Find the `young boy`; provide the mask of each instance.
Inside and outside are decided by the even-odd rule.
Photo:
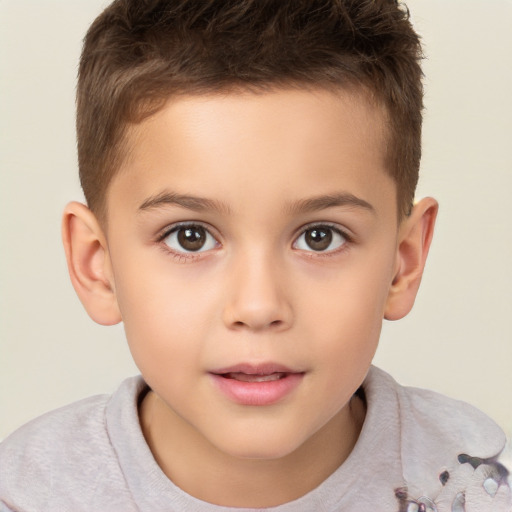
[[[494,423],[472,407],[424,390],[403,388],[371,364],[384,318],[398,320],[412,309],[432,236],[438,203],[428,197],[412,205],[419,167],[422,97],[419,42],[404,8],[391,0],[244,0],[197,2],[184,0],[117,0],[100,15],[87,34],[79,72],[77,125],[80,174],[88,206],[71,202],[64,211],[63,236],[72,283],[91,318],[105,326],[123,321],[130,350],[143,376],[125,381],[113,396],[92,397],[39,418],[11,435],[0,447],[0,510],[25,511],[232,511],[237,509],[295,511],[510,511],[511,505],[506,469],[497,461],[505,436]]]

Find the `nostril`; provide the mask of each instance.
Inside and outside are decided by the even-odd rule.
[[[290,326],[292,321],[292,316],[291,309],[287,303],[276,300],[264,300],[260,298],[257,300],[249,298],[233,300],[227,304],[222,314],[222,319],[224,323],[228,328],[240,331],[245,330],[256,331],[260,331],[269,329],[273,331],[279,331]]]
[[[249,322],[237,321],[233,322],[232,326],[236,329],[241,329],[245,328],[256,329],[260,330],[261,329],[269,328],[273,329],[280,328],[285,323],[281,320],[275,320],[268,323],[262,322],[261,321],[261,325],[256,325],[256,322]]]

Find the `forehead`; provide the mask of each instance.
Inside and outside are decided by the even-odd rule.
[[[153,116],[129,128],[125,141],[128,151],[123,165],[113,180],[112,190],[122,188],[125,197],[139,203],[170,187],[173,192],[184,193],[203,187],[205,192],[221,193],[228,202],[241,205],[242,191],[254,190],[283,193],[293,200],[295,186],[309,187],[312,196],[328,193],[333,178],[346,178],[347,186],[363,189],[380,186],[377,181],[388,179],[385,169],[386,155],[385,111],[364,93],[341,90],[331,91],[323,89],[284,89],[261,93],[246,92],[232,92],[172,98]],[[339,179],[332,187],[344,187]]]
[[[127,149],[131,149],[142,141],[146,143],[149,130],[166,118],[174,117],[176,121],[172,135],[185,138],[205,135],[201,128],[210,123],[226,132],[231,126],[235,131],[229,135],[234,139],[241,135],[240,128],[244,127],[246,132],[252,129],[262,143],[270,138],[279,139],[276,132],[269,132],[268,128],[277,128],[286,124],[287,130],[279,136],[288,134],[292,137],[300,135],[295,127],[306,128],[315,124],[339,129],[342,124],[349,125],[353,128],[367,128],[371,123],[373,133],[367,133],[377,145],[385,142],[387,110],[372,92],[362,87],[338,88],[330,88],[304,87],[276,87],[266,90],[229,89],[211,93],[190,95],[182,94],[170,97],[157,112],[139,123],[130,124],[126,131]],[[257,132],[263,125],[266,129],[261,133]],[[355,136],[363,135],[351,129]]]

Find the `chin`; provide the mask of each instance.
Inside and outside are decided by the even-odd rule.
[[[239,439],[233,436],[225,440],[224,446],[217,446],[220,450],[232,457],[243,460],[264,460],[268,461],[281,459],[286,457],[297,450],[303,444],[298,440],[294,441],[289,435],[285,436],[275,436],[275,432],[274,435],[260,436],[256,438],[249,436]]]

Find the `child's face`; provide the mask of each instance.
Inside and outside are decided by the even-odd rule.
[[[273,458],[291,453],[332,422],[349,422],[347,403],[364,378],[377,346],[390,288],[396,271],[398,231],[395,184],[385,171],[383,121],[381,113],[362,98],[343,92],[281,90],[257,95],[249,93],[178,98],[133,130],[128,141],[133,146],[128,160],[109,188],[107,238],[115,293],[132,353],[146,381],[173,415],[221,451],[242,457]]]

